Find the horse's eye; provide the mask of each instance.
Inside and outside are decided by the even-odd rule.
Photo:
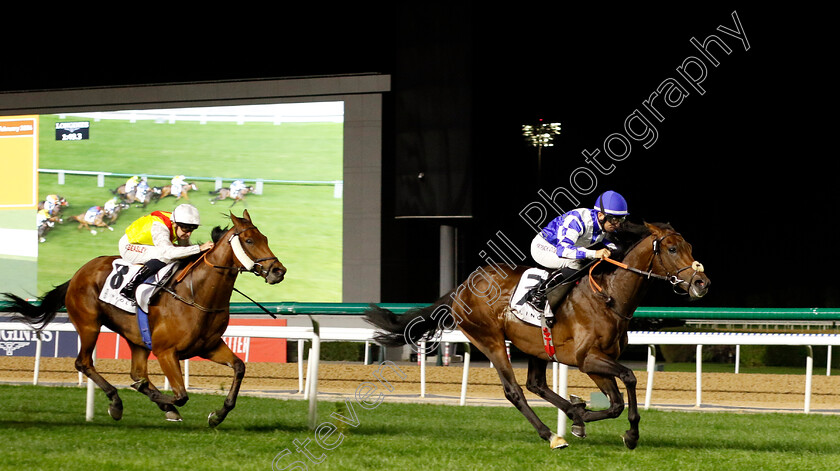
[[[253,239],[249,238],[247,240],[246,238],[246,243],[250,245],[253,245]]]
[[[678,253],[677,252],[677,250],[676,246],[673,246],[668,249],[669,253],[674,254]]]

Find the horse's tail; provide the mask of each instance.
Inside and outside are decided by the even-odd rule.
[[[11,293],[3,293],[4,298],[11,304],[6,310],[13,313],[12,319],[22,321],[34,327],[40,331],[55,318],[57,312],[65,306],[65,298],[70,282],[70,280],[57,287],[38,298],[39,303],[37,305],[29,302],[22,298]]]
[[[433,304],[425,307],[413,309],[400,316],[391,311],[373,304],[365,313],[365,320],[369,323],[382,330],[374,336],[374,340],[382,345],[388,346],[417,345],[421,340],[431,338],[440,327],[447,325],[446,317],[451,315],[451,293],[447,293]]]

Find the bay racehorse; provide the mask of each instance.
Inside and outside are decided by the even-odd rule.
[[[249,193],[254,192],[254,186],[246,186],[239,191],[237,196],[233,197],[231,190],[228,188],[221,188],[208,193],[212,195],[214,194],[218,196],[210,200],[210,204],[215,204],[216,201],[220,201],[229,198],[231,198],[235,201],[230,205],[231,207],[235,204],[240,201],[245,201],[245,196]]]
[[[173,193],[172,190],[173,185],[167,185],[160,187],[156,187],[156,193],[157,195],[156,202],[163,198],[171,195],[176,197],[176,200],[183,198],[189,201],[188,193],[190,190],[197,191],[198,189],[196,183],[184,183],[181,187],[180,193]]]
[[[366,319],[381,330],[375,340],[384,345],[419,345],[422,340],[433,341],[436,331],[457,327],[492,363],[499,374],[506,398],[519,410],[553,449],[569,445],[563,437],[556,435],[541,421],[528,404],[506,353],[506,339],[529,357],[527,389],[559,408],[572,420],[572,434],[585,438],[585,422],[619,417],[626,405],[615,378],[622,380],[627,393],[630,428],[623,436],[624,444],[632,450],[639,441],[639,416],[637,404],[635,375],[631,369],[619,363],[618,359],[628,344],[628,326],[652,279],[666,280],[695,299],[705,295],[710,284],[701,264],[693,259],[691,245],[668,225],[644,224],[635,238],[635,244],[626,249],[624,258],[611,270],[590,270],[561,302],[548,295],[555,317],[554,325],[549,329],[553,347],[545,341],[541,328],[524,323],[510,311],[510,299],[521,277],[528,267],[497,265],[476,270],[464,283],[431,305],[400,316],[376,306],[366,312]],[[545,371],[548,361],[559,362],[576,367],[591,378],[610,401],[609,409],[599,411],[586,409],[585,401],[568,401],[551,390],[547,384]]]
[[[105,222],[105,217],[109,214],[103,209],[101,208],[97,213],[87,212],[77,215],[72,216],[68,219],[79,223],[77,230],[81,230],[83,228],[87,230],[91,230],[93,234],[97,234],[95,230],[91,229],[91,225],[95,227],[107,228],[113,232],[113,229],[108,222]]]
[[[211,426],[219,425],[234,407],[246,366],[228,347],[221,338],[229,323],[229,303],[235,280],[240,272],[248,271],[264,278],[267,283],[274,284],[283,280],[286,269],[269,248],[267,239],[252,222],[246,209],[242,218],[230,215],[233,225],[230,229],[217,227],[213,231],[214,248],[196,256],[172,278],[150,304],[148,314],[153,352],[172,387],[173,395],[164,395],[148,380],[147,361],[150,354],[143,341],[136,316],[99,300],[99,294],[111,271],[115,256],[100,256],[83,265],[71,279],[39,298],[41,304],[35,305],[7,292],[4,297],[13,304],[8,311],[17,313],[17,317],[40,329],[53,320],[58,310],[65,306],[69,317],[79,335],[81,347],[75,363],[76,368],[90,378],[103,390],[110,401],[109,413],[116,421],[122,417],[123,407],[117,390],[95,370],[92,356],[101,327],[106,326],[126,339],[131,349],[132,361],[130,375],[134,382],[131,386],[146,395],[164,411],[168,420],[181,420],[176,406],[181,406],[188,400],[179,360],[198,356],[232,368],[234,372],[233,382],[222,408],[210,414],[208,421]]]

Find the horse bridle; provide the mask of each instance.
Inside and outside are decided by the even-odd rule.
[[[241,244],[238,236],[243,233],[257,227],[251,226],[235,233],[230,237],[229,242],[236,258],[242,265],[240,272],[245,271],[250,272],[258,276],[266,278],[270,273],[269,269],[273,263],[269,264],[268,267],[263,267],[261,262],[272,261],[279,261],[276,256],[268,257],[252,260],[247,254]]]
[[[269,269],[273,263],[268,265],[268,267],[263,267],[262,262],[273,260],[279,261],[276,256],[263,258],[252,260],[244,250],[239,239],[240,235],[252,229],[257,229],[254,225],[238,231],[235,231],[228,240],[234,253],[235,258],[242,266],[227,266],[211,265],[215,268],[224,269],[235,269],[241,272],[249,272],[261,277],[266,278],[270,273]],[[209,264],[205,258],[205,262]]]
[[[681,293],[677,288],[682,284],[687,284],[690,286],[696,276],[704,271],[703,265],[695,260],[691,265],[680,268],[672,275],[666,268],[666,275],[661,275],[653,272],[653,268],[654,258],[652,258],[650,266],[647,271],[635,268],[609,258],[603,260],[629,271],[649,279],[652,278],[659,279],[670,283],[675,293],[682,295],[688,295],[687,290]],[[673,235],[681,236],[679,233],[673,232],[653,240],[653,250],[654,256],[659,258],[660,265],[665,268],[660,250],[662,241],[666,238]],[[592,273],[594,269],[602,260],[599,260],[591,266],[589,272],[590,284],[595,292],[605,297],[609,302],[612,298],[604,294],[600,286],[596,283],[592,277]],[[694,273],[688,281],[682,279],[678,275],[688,269],[693,269]]]
[[[687,290],[683,294],[676,289],[682,284],[686,284],[690,286],[699,273],[704,273],[704,266],[699,262],[694,260],[691,265],[680,268],[672,275],[666,268],[666,276],[658,275],[655,276],[660,277],[671,283],[674,292],[681,295],[684,294],[688,294]],[[660,250],[662,241],[666,238],[673,235],[682,236],[678,233],[672,232],[661,237],[653,241],[653,251],[655,256],[659,257],[659,262],[662,267],[665,268],[662,258],[661,250]],[[694,272],[688,281],[681,278],[677,275],[688,269],[692,269]],[[652,262],[651,263],[651,271],[652,269]]]
[[[202,260],[206,264],[218,269],[234,269],[240,272],[247,271],[263,277],[267,279],[269,272],[267,268],[263,268],[260,262],[271,260],[279,261],[276,256],[252,260],[246,253],[239,240],[239,235],[251,229],[256,229],[255,225],[234,233],[228,240],[234,253],[236,259],[243,266],[227,266],[215,265],[209,262],[206,257],[212,250],[205,252],[196,260],[187,267],[176,277],[176,281],[180,282],[193,267]],[[166,287],[160,288],[177,299],[187,304],[206,312],[222,312],[227,309],[209,309],[179,295],[173,290]],[[232,289],[251,301],[272,317],[276,319],[276,316],[263,306],[246,295],[234,287]],[[192,292],[192,285],[190,282],[190,289]]]

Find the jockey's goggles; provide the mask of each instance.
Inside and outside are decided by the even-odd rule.
[[[192,232],[196,230],[199,226],[198,225],[190,224],[184,224],[178,223],[177,225],[185,232]]]
[[[615,225],[623,223],[626,219],[626,216],[625,216],[606,215],[606,222],[610,222],[610,223]]]

